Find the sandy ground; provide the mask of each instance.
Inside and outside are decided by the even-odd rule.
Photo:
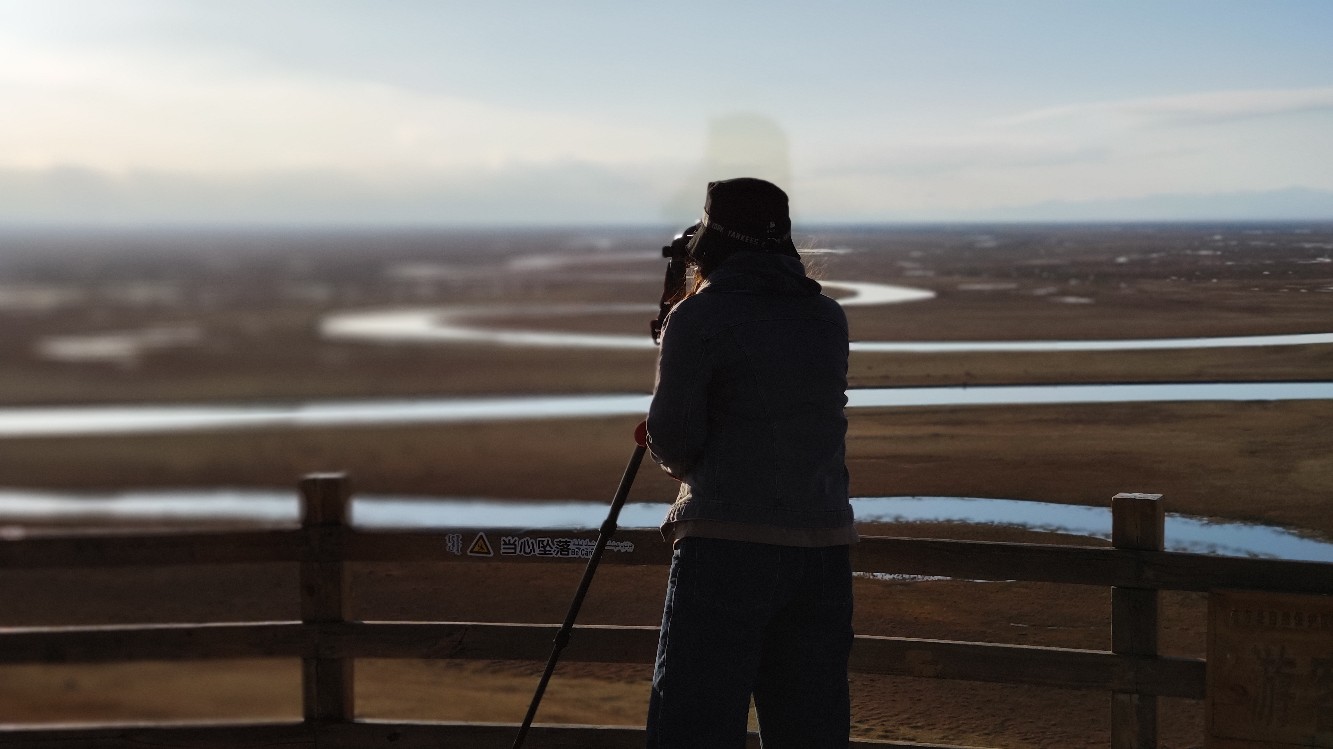
[[[385,243],[371,259],[355,245],[292,244],[279,256],[261,247],[225,263],[185,262],[160,248],[136,266],[104,251],[63,275],[37,253],[0,263],[0,281],[49,284],[99,293],[151,261],[176,288],[176,302],[82,304],[2,313],[11,324],[0,326],[0,404],[174,402],[526,392],[644,392],[651,384],[652,352],[576,352],[479,346],[399,347],[320,342],[314,330],[325,310],[411,304],[654,300],[657,264],[607,265],[611,285],[580,267],[527,276],[493,270],[545,247],[539,236],[486,245],[487,237],[459,237],[455,245],[419,238]],[[944,340],[1188,336],[1330,331],[1333,275],[1323,234],[1278,235],[1202,229],[1143,232],[1009,229],[982,241],[974,230],[901,232],[887,239],[844,232],[810,240],[806,247],[859,247],[878,241],[871,252],[818,256],[825,276],[903,283],[936,290],[932,302],[852,311],[858,339]],[[1163,493],[1169,511],[1276,523],[1331,535],[1332,404],[1293,402],[905,409],[855,412],[851,422],[849,455],[855,494],[979,496],[1102,505],[1120,491]],[[632,418],[579,421],[0,441],[0,486],[67,488],[214,486],[284,487],[309,471],[348,470],[361,492],[606,500],[628,452]],[[300,707],[298,663],[261,661],[0,667],[0,722],[296,716]],[[295,569],[235,566],[174,569],[0,572],[0,626],[296,618]],[[1105,747],[1108,708],[1105,694],[861,676],[854,678],[856,735],[1001,747]],[[1109,647],[1109,590],[1017,583],[862,581],[857,583],[859,633],[1096,648]],[[1263,349],[1083,354],[857,355],[851,364],[853,386],[984,383],[1329,379],[1333,345]],[[355,613],[360,618],[557,622],[580,572],[573,566],[366,566],[355,569]],[[358,663],[358,709],[366,716],[518,721],[541,664],[370,661]],[[640,725],[646,705],[646,668],[564,664],[551,687],[540,720]],[[57,363],[32,354],[44,336],[131,329],[164,321],[197,325],[205,343],[102,364]],[[607,568],[600,572],[581,622],[656,625],[665,569]],[[1205,600],[1184,594],[1165,596],[1163,651],[1202,656]],[[1089,542],[1003,529],[962,526],[864,527],[871,534]],[[1163,747],[1202,746],[1201,705],[1183,701],[1163,702]],[[404,281],[385,270],[410,261],[470,270],[470,283]],[[646,330],[646,314],[558,320],[560,326],[630,333]],[[674,491],[667,478],[645,473],[632,500],[666,500]]]

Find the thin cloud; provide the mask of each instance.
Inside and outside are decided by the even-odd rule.
[[[0,118],[0,167],[36,169],[67,165],[114,171],[143,169],[229,173],[266,169],[358,169],[364,171],[401,167],[447,170],[576,160],[601,164],[667,157],[679,150],[679,137],[664,128],[612,121],[591,114],[504,106],[366,81],[264,68],[249,61],[155,56],[150,53],[47,48],[0,44],[0,97],[7,110],[23,116]]]
[[[900,139],[873,152],[832,161],[811,170],[812,175],[821,177],[890,174],[899,178],[944,175],[965,171],[1019,169],[1105,162],[1113,152],[1104,146],[1072,142],[1066,139],[997,136],[976,135],[910,140]]]
[[[1115,118],[1131,124],[1195,124],[1218,123],[1265,117],[1333,111],[1333,87],[1223,91],[1078,104],[1046,108],[996,120],[992,123],[1003,127],[1061,123],[1074,120]]]

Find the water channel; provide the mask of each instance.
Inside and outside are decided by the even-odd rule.
[[[329,427],[419,423],[469,423],[504,420],[590,418],[644,414],[648,406],[648,394],[592,394],[586,395],[331,401],[279,404],[84,406],[0,409],[0,439],[58,437],[212,430]],[[849,390],[848,409],[1192,401],[1333,400],[1333,382],[1256,382],[885,388]],[[0,522],[64,521],[121,522],[174,520],[197,521],[295,522],[297,501],[290,493],[214,490],[77,494],[0,490]],[[576,306],[566,308],[509,306],[362,311],[329,315],[320,329],[324,337],[385,343],[484,342],[496,345],[553,346],[584,348],[652,348],[648,337],[474,327],[472,317],[576,314],[645,311],[641,305]],[[596,527],[606,508],[596,503],[366,496],[354,500],[354,523],[371,527]],[[933,497],[867,497],[854,500],[860,521],[989,523],[1101,537],[1109,535],[1109,511],[1100,508],[1000,499]],[[1333,543],[1284,529],[1213,519],[1169,515],[1166,534],[1170,548],[1221,554],[1268,556],[1333,562]],[[852,349],[865,352],[1085,351],[1309,345],[1333,343],[1333,333],[1303,335],[1084,341],[901,342],[859,340]],[[829,281],[823,285],[847,292],[843,305],[884,304],[928,299],[932,292],[884,285]],[[662,504],[628,505],[621,521],[624,527],[655,527],[664,511]]]
[[[647,410],[647,394],[320,402],[286,405],[176,406],[120,406],[0,409],[0,438],[69,436],[225,429],[326,427],[402,423],[459,423],[540,418],[549,419],[639,415]],[[852,389],[848,409],[1079,403],[1129,403],[1175,401],[1255,401],[1333,399],[1333,382],[1291,383],[1203,383]],[[296,498],[290,493],[191,490],[105,494],[64,494],[0,489],[0,522],[65,521],[98,522],[237,520],[261,522],[293,522],[296,516]],[[365,526],[426,527],[595,527],[606,510],[602,504],[583,502],[524,502],[481,499],[360,497],[354,503],[354,521]],[[1006,525],[1100,537],[1109,533],[1109,514],[1106,509],[1004,499],[928,497],[875,497],[855,500],[857,516],[861,521],[949,521]],[[1251,555],[1333,562],[1333,543],[1283,529],[1205,518],[1170,516],[1166,532],[1171,548],[1222,554]],[[627,506],[622,526],[655,527],[664,511],[660,504]]]
[[[0,525],[51,522],[94,525],[177,524],[231,522],[268,525],[295,524],[298,518],[298,502],[294,491],[210,490],[129,491],[109,493],[67,493],[0,489]],[[352,506],[352,522],[363,528],[467,529],[484,528],[562,529],[596,529],[605,516],[608,505],[583,501],[526,501],[465,498],[381,496],[355,496]],[[1110,511],[1104,508],[1001,499],[945,497],[863,497],[852,500],[858,522],[951,522],[1007,526],[1109,539]],[[1165,532],[1168,549],[1201,553],[1333,562],[1333,542],[1279,528],[1206,518],[1168,514]],[[659,503],[629,503],[621,513],[621,528],[652,528],[660,524],[667,505]]]
[[[301,428],[433,423],[470,423],[538,419],[571,419],[646,414],[650,396],[646,394],[589,394],[575,395],[325,401],[282,404],[160,405],[122,405],[0,408],[0,438],[63,437],[236,429]],[[864,388],[848,390],[848,409],[896,407],[1135,403],[1195,401],[1333,400],[1333,382],[1241,382],[1237,383],[1190,383]]]

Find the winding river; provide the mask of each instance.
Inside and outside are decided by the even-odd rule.
[[[575,419],[645,414],[651,397],[645,394],[608,394],[323,401],[285,404],[155,405],[32,407],[0,409],[0,439],[155,433],[210,430],[333,427],[431,423],[448,424],[541,419]],[[848,409],[965,406],[1173,402],[1188,401],[1273,401],[1333,399],[1333,382],[1243,382],[1239,383],[1189,383],[869,388],[848,390]]]
[[[504,420],[584,418],[643,414],[648,406],[648,394],[593,394],[589,395],[329,401],[285,404],[95,406],[0,409],[0,439],[235,429],[327,427],[414,423],[460,423]],[[331,314],[322,321],[321,334],[327,338],[390,344],[464,342],[509,346],[554,346],[580,348],[651,349],[649,337],[476,326],[470,321],[479,318],[576,315],[654,311],[650,305],[579,305],[538,307],[494,305],[354,311]],[[848,409],[874,408],[1193,401],[1333,400],[1333,382],[1256,382],[885,388],[849,390]],[[85,494],[0,490],[0,523],[41,519],[103,521],[232,519],[259,522],[293,522],[297,500],[289,493],[222,490]],[[354,500],[354,522],[366,526],[423,527],[595,527],[606,508],[598,503],[368,496]],[[860,521],[950,521],[1001,524],[1103,537],[1109,534],[1109,512],[1099,508],[999,499],[932,497],[867,497],[854,500]],[[856,341],[854,352],[984,352],[1107,351],[1333,344],[1333,333],[1132,340],[929,342],[897,341]],[[1173,548],[1213,553],[1270,556],[1333,562],[1333,543],[1284,529],[1214,519],[1169,515],[1166,537]],[[824,286],[847,294],[838,300],[846,306],[916,302],[934,297],[931,291],[879,284],[823,281]],[[655,527],[664,510],[660,504],[627,505],[621,524],[627,527]]]
[[[270,524],[295,524],[299,516],[298,501],[293,491],[207,490],[128,491],[111,493],[68,493],[0,489],[0,524],[38,521],[99,524],[232,522]],[[352,504],[352,524],[367,528],[467,529],[471,528],[596,529],[605,517],[607,505],[583,501],[526,501],[473,498],[357,495]],[[987,498],[933,497],[859,497],[852,500],[859,522],[955,522],[1009,526],[1102,538],[1110,537],[1110,511],[1106,508]],[[1169,549],[1199,553],[1283,558],[1333,563],[1333,543],[1281,528],[1175,514],[1167,514],[1165,536]],[[666,513],[664,503],[628,503],[621,512],[619,526],[626,528],[654,528]]]
[[[469,321],[476,319],[539,317],[546,319],[567,315],[640,313],[655,314],[656,306],[636,304],[580,304],[576,305],[484,305],[349,311],[330,315],[321,322],[321,334],[328,339],[386,343],[484,343],[489,345],[608,349],[653,349],[655,344],[645,335],[582,333],[503,327],[478,326]],[[1302,334],[1150,339],[983,341],[853,341],[852,352],[884,353],[1048,352],[1159,350],[1333,344],[1333,332]],[[846,293],[837,300],[845,307],[884,305],[925,301],[936,296],[933,291],[887,284],[823,280],[823,287]]]

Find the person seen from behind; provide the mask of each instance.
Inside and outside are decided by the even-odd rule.
[[[696,281],[694,292],[674,306],[664,322],[652,403],[640,436],[655,461],[682,485],[661,529],[674,546],[650,697],[647,731],[649,749],[743,748],[752,698],[764,749],[847,749],[850,719],[847,665],[853,638],[850,545],[856,541],[845,460],[848,327],[844,312],[806,273],[792,239],[787,194],[774,184],[758,179],[741,178],[709,183],[702,218],[687,246]]]

